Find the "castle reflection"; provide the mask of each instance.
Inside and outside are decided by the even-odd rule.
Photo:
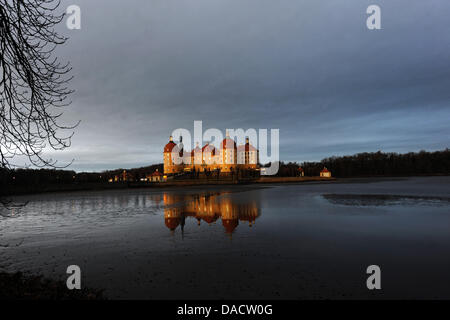
[[[197,220],[199,226],[203,221],[208,224],[216,223],[219,218],[227,234],[232,234],[238,226],[240,222],[244,222],[251,227],[261,214],[259,202],[257,199],[233,199],[230,196],[218,194],[192,195],[179,195],[165,193],[163,198],[165,207],[164,212],[165,224],[172,232],[179,226],[183,232],[185,224],[187,218],[193,218]]]

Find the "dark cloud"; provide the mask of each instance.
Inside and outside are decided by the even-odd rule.
[[[75,158],[73,168],[77,170],[93,170],[144,165],[162,161],[162,148],[171,132],[178,127],[192,129],[194,120],[203,120],[203,128],[279,128],[281,139],[280,155],[283,160],[319,160],[327,156],[377,150],[402,152],[449,147],[450,128],[447,123],[450,118],[450,26],[447,15],[450,10],[450,4],[447,0],[420,1],[310,0],[306,1],[240,0],[119,1],[115,0],[72,0],[62,4],[78,4],[82,11],[82,30],[62,30],[71,40],[58,53],[70,60],[74,68],[74,101],[65,118],[83,120],[73,140],[72,148],[54,156],[63,160]],[[367,5],[374,3],[382,7],[382,31],[369,31],[365,26]]]

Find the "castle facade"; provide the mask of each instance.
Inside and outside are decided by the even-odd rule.
[[[231,139],[227,133],[226,138],[221,142],[219,150],[214,145],[207,143],[201,147],[197,144],[195,148],[191,151],[184,150],[181,137],[178,145],[173,141],[173,137],[171,136],[168,143],[165,145],[163,153],[164,157],[164,175],[173,175],[182,172],[192,172],[219,171],[225,173],[235,172],[238,170],[258,170],[259,158],[259,153],[258,149],[251,145],[247,137],[246,143],[238,146],[235,140]]]

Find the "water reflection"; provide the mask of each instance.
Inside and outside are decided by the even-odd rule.
[[[334,204],[350,206],[426,206],[446,206],[450,205],[450,198],[446,197],[427,196],[405,195],[379,194],[324,194],[323,197]]]
[[[188,218],[196,219],[199,226],[203,222],[210,224],[215,223],[220,219],[226,233],[232,234],[240,223],[246,222],[250,228],[254,224],[257,218],[261,215],[261,211],[258,199],[253,197],[251,199],[233,198],[228,195],[220,194],[186,195],[173,194],[165,193],[163,198],[165,207],[164,211],[165,225],[173,232],[179,225],[183,233],[186,220]]]

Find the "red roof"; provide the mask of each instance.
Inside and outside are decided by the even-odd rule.
[[[211,216],[207,215],[209,216],[203,216],[202,219],[209,224],[213,223],[214,222],[219,218],[215,216]]]
[[[169,153],[173,151],[172,150],[176,145],[173,141],[169,141],[165,146],[164,149],[164,153],[168,153],[167,152]]]
[[[174,230],[176,229],[180,222],[180,218],[165,218],[165,224],[167,227],[168,228],[173,231]]]
[[[221,146],[222,149],[230,149],[232,148],[237,149],[237,146],[235,141],[228,137],[222,141]]]
[[[304,171],[302,167],[299,167],[298,170],[303,172]]]
[[[198,146],[196,148],[191,151],[191,156],[195,156],[193,155],[198,154],[202,152],[202,148],[201,150]]]
[[[324,169],[320,172],[324,173],[329,172],[329,171],[325,166]]]
[[[207,143],[208,144],[205,144],[202,148],[202,152],[207,153],[212,153],[210,154],[215,155],[216,151],[216,148],[214,146]]]
[[[207,142],[202,148],[202,153],[205,149],[206,148],[211,148],[211,147]]]
[[[257,151],[257,149],[255,147],[248,143],[244,144],[246,145],[242,145],[238,146],[237,150],[240,152],[246,151],[245,152],[253,151]]]
[[[152,176],[162,176],[162,173],[158,171],[156,171],[152,173]]]
[[[222,223],[225,229],[226,233],[233,233],[233,232],[238,225],[239,224],[239,220],[237,219],[222,219]]]

